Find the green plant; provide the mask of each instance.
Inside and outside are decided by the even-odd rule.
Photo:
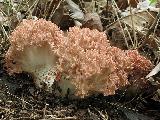
[[[149,0],[150,4],[150,5],[153,4],[154,4],[158,1],[156,0]]]

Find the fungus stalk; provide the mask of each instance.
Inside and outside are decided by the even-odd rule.
[[[22,64],[21,68],[22,68],[23,71],[29,71],[27,72],[32,73],[36,83],[41,89],[42,87],[43,86],[49,87],[47,89],[51,87],[54,82],[56,78],[56,64],[57,60],[56,56],[49,53],[50,49],[49,51],[48,47],[41,47],[33,46],[29,48],[27,48],[25,49],[23,55],[24,53],[24,57],[21,57],[23,58],[17,60],[17,62]],[[42,80],[43,82],[43,83],[41,82]],[[42,83],[43,85],[41,85]],[[45,58],[42,58],[43,57]]]

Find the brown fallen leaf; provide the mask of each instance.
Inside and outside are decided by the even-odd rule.
[[[136,8],[139,1],[139,0],[121,0],[117,0],[117,4],[119,8],[119,9],[123,10],[121,9],[127,9],[125,8],[129,7],[130,4],[132,6],[130,7]],[[128,1],[129,1],[129,3],[128,5]]]
[[[82,23],[82,27],[84,27],[92,29],[97,29],[99,31],[103,31],[103,29],[101,21],[99,15],[96,13],[89,13],[85,14],[85,17]]]

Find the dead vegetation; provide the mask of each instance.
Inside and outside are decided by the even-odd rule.
[[[0,119],[5,120],[30,120],[34,119],[47,120],[117,120],[158,120],[160,117],[160,79],[158,71],[160,70],[159,63],[160,34],[159,13],[158,1],[155,6],[145,3],[147,0],[130,0],[129,5],[127,0],[49,0],[0,0]],[[120,48],[124,50],[132,49],[136,49],[144,56],[151,60],[153,64],[158,66],[145,78],[147,74],[137,73],[131,74],[128,76],[129,82],[133,84],[117,91],[115,95],[105,97],[101,94],[95,95],[82,99],[70,99],[66,94],[66,98],[57,97],[52,93],[48,93],[34,86],[31,76],[25,73],[19,75],[9,76],[6,72],[3,66],[4,62],[4,55],[9,46],[9,35],[22,20],[23,19],[37,19],[39,18],[43,18],[51,21],[58,25],[64,32],[68,30],[69,27],[76,26],[87,27],[91,29],[97,29],[105,32],[112,45]],[[143,77],[144,84],[138,80]]]

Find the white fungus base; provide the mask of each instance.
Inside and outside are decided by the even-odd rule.
[[[51,50],[50,51],[48,46],[44,47],[41,47],[33,46],[25,49],[25,51],[23,51],[23,55],[20,56],[22,57],[17,60],[20,65],[21,63],[22,69],[21,67],[22,71],[24,71],[30,73],[33,75],[35,83],[38,87],[47,89],[51,87],[55,80],[55,76],[57,60],[56,56],[54,55],[53,54]]]

